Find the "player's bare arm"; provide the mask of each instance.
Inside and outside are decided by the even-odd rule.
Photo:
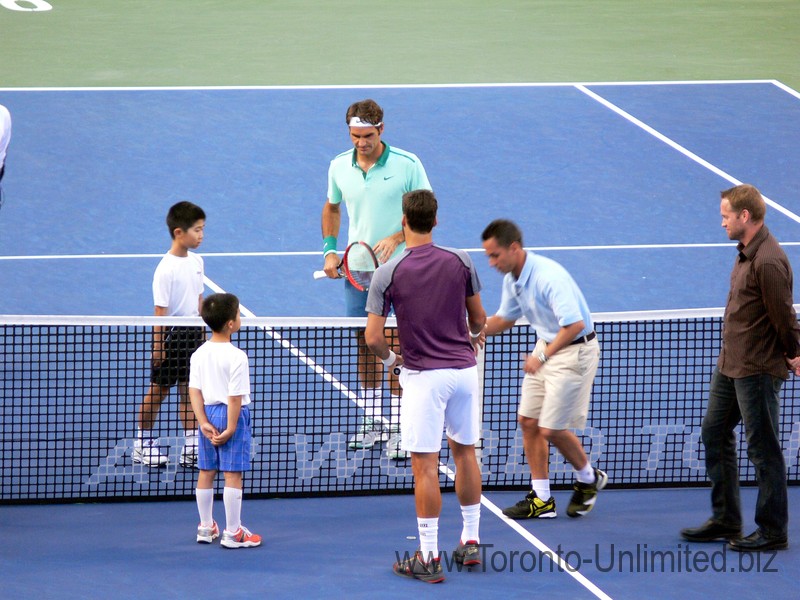
[[[480,294],[476,294],[466,298],[466,309],[471,342],[476,352],[485,345],[485,339],[486,313],[481,301]]]
[[[384,263],[391,258],[398,246],[406,240],[402,230],[381,240],[373,247],[373,249],[380,263]]]
[[[200,430],[205,437],[210,440],[216,435],[218,435],[218,431],[216,429],[207,419],[204,406],[204,398],[200,389],[190,387],[188,391],[192,409],[195,415]]]
[[[560,328],[556,336],[546,347],[543,354],[545,361],[572,342],[585,327],[585,323],[581,320]],[[526,359],[524,369],[526,373],[533,374],[544,364],[541,357],[537,354],[530,354]]]
[[[333,204],[326,200],[322,213],[322,234],[323,238],[331,236],[338,237],[341,223],[341,212],[339,204]],[[323,269],[329,278],[339,278],[338,272],[339,258],[336,252],[332,252],[325,256]]]
[[[496,335],[505,331],[513,327],[516,321],[510,321],[496,315],[494,315],[486,320],[484,331],[486,336]]]
[[[227,420],[226,429],[215,436],[211,439],[213,445],[218,446],[224,445],[235,433],[239,417],[241,412],[242,400],[242,396],[229,396],[227,410]]]
[[[152,365],[156,367],[160,366],[164,359],[164,336],[165,328],[158,326],[154,326],[153,331],[152,358],[151,356]],[[157,317],[166,317],[169,309],[166,307],[154,306],[154,315]]]
[[[386,318],[372,313],[367,314],[367,325],[364,334],[366,344],[375,355],[384,362],[384,365],[390,370],[403,364],[402,357],[394,353],[390,348],[386,339],[385,326]],[[394,356],[391,362],[385,362]]]

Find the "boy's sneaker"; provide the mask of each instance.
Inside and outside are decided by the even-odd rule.
[[[592,510],[596,501],[598,492],[604,488],[608,480],[607,473],[595,468],[595,482],[591,484],[587,484],[579,482],[575,482],[573,486],[574,491],[567,509],[567,515],[570,517],[580,517],[586,514]]]
[[[216,521],[213,521],[213,525],[209,527],[202,526],[202,522],[199,526],[198,524],[197,533],[197,543],[205,543],[209,544],[213,542],[213,540],[219,537],[219,529]]]
[[[134,443],[134,447],[132,457],[134,463],[139,463],[151,467],[160,467],[166,465],[168,461],[168,457],[161,453],[160,447],[157,439],[137,440]]]
[[[348,445],[350,449],[371,449],[376,443],[380,443],[386,440],[386,435],[380,421],[369,418],[364,418],[360,427],[356,435],[351,438]]]
[[[185,468],[197,468],[198,460],[198,449],[197,445],[193,445],[185,444],[182,449],[179,461],[180,465]]]
[[[477,541],[471,540],[464,543],[460,542],[454,553],[454,557],[456,562],[465,566],[475,566],[481,564],[479,545]]]
[[[398,425],[395,425],[390,428],[391,437],[389,439],[387,446],[387,455],[389,459],[398,461],[402,460],[406,460],[410,457],[410,453],[401,448],[401,433]]]
[[[541,519],[548,518],[555,518],[557,515],[555,501],[552,495],[546,502],[537,496],[535,491],[531,490],[524,499],[515,504],[514,506],[503,509],[503,514],[512,519],[522,519],[537,518]]]
[[[260,545],[262,540],[261,536],[250,532],[246,527],[240,526],[239,530],[234,533],[224,530],[222,535],[221,544],[223,547],[230,548],[255,547]]]
[[[414,556],[408,559],[394,564],[393,569],[394,573],[401,576],[419,580],[428,583],[437,583],[441,582],[445,579],[440,560],[435,558],[428,563],[423,562],[420,551],[416,551]]]

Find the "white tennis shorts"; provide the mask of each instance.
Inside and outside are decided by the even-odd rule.
[[[587,420],[592,386],[599,363],[600,349],[596,339],[589,342],[567,346],[552,356],[534,375],[526,374],[522,382],[521,399],[518,412],[522,416],[538,420],[538,425],[547,429],[562,430],[571,428],[584,429]],[[546,343],[539,339],[534,350],[534,354],[544,351]]]
[[[399,378],[403,391],[401,403],[401,446],[403,450],[421,453],[439,452],[442,447],[442,431],[446,431],[447,437],[462,445],[476,444],[480,438],[480,414],[477,366],[464,369],[441,369],[418,371],[402,368]]]

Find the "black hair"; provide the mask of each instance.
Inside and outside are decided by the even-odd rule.
[[[406,224],[412,231],[423,234],[431,232],[436,223],[436,219],[438,207],[438,203],[433,192],[425,189],[411,191],[404,194],[402,200],[402,211],[406,218]]]
[[[175,229],[180,229],[186,231],[190,229],[197,221],[206,219],[206,215],[202,208],[188,201],[182,201],[175,204],[170,208],[166,218],[166,222],[171,236],[174,240],[174,233]]]
[[[508,248],[512,243],[517,242],[523,247],[523,242],[522,233],[518,226],[512,221],[505,219],[496,219],[489,224],[482,233],[482,241],[486,241],[490,239],[494,238],[501,247]]]
[[[239,300],[235,295],[227,293],[216,293],[204,298],[201,309],[201,315],[204,321],[213,331],[218,333],[224,330],[226,324],[230,321],[235,320],[239,307]]]

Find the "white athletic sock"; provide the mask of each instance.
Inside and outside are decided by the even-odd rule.
[[[390,400],[390,421],[391,425],[396,427],[399,432],[400,421],[401,397],[396,395],[392,394]]]
[[[580,470],[576,469],[576,477],[579,483],[590,484],[594,483],[596,479],[593,467],[592,467],[590,462],[587,461],[586,466]]]
[[[205,527],[211,527],[213,524],[213,512],[214,492],[213,488],[205,489],[197,488],[195,493],[198,510],[200,518],[200,524]]]
[[[417,518],[420,544],[420,550],[424,562],[428,562],[439,557],[438,542],[438,518]]]
[[[223,495],[226,517],[226,525],[225,529],[230,533],[234,533],[238,531],[241,525],[242,490],[226,486],[223,491]]]
[[[536,493],[537,497],[546,502],[551,497],[551,493],[550,488],[549,479],[532,479],[531,484],[532,490]]]
[[[471,541],[480,542],[479,535],[480,511],[481,507],[480,503],[461,507],[463,526],[461,536],[461,542],[464,543]]]
[[[361,388],[361,396],[363,400],[365,415],[368,418],[377,418],[381,416],[382,400],[382,388]]]

